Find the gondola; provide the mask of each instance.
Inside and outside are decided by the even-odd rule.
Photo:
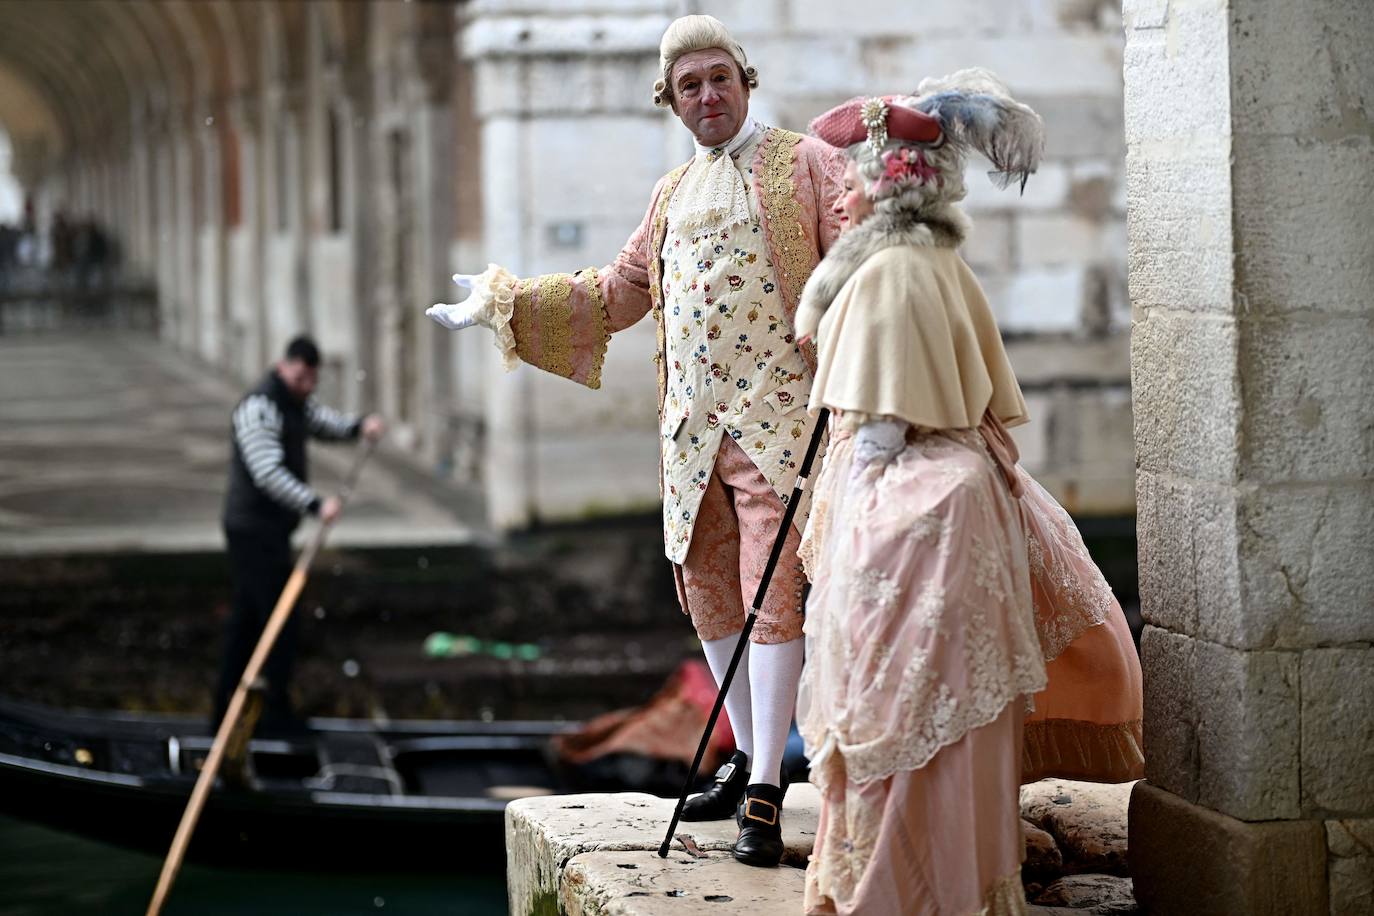
[[[348,867],[453,868],[502,862],[504,808],[511,798],[568,790],[548,747],[550,739],[570,726],[556,722],[369,721],[315,718],[295,735],[253,737],[240,765],[217,783],[190,846],[189,860],[208,864]],[[212,739],[203,719],[137,714],[74,712],[0,699],[0,812],[132,848],[164,855]]]

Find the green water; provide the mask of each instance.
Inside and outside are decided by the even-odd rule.
[[[318,913],[333,916],[384,916],[390,914],[493,916],[507,912],[503,875],[428,875],[348,873],[312,873],[231,869],[188,865],[182,870],[164,913],[168,916],[219,916],[223,914],[252,914],[256,916],[301,916]],[[161,867],[161,859],[0,816],[0,916],[143,916]]]

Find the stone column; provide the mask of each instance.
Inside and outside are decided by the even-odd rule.
[[[196,251],[195,299],[198,324],[197,349],[202,359],[219,369],[227,368],[228,350],[224,334],[227,315],[225,296],[225,236],[223,224],[222,156],[221,141],[224,126],[217,124],[216,107],[202,99],[197,106],[191,142],[198,167],[194,174],[193,234]]]
[[[172,237],[160,256],[172,255],[176,262],[173,272],[176,306],[180,314],[176,344],[188,354],[198,354],[201,320],[199,312],[196,286],[198,259],[196,240],[195,196],[197,192],[196,173],[197,156],[193,112],[189,109],[179,109],[171,120],[169,141],[172,171]]]
[[[1374,6],[1363,0],[1319,0],[1297,5],[1242,0],[1126,0],[1125,66],[1130,294],[1133,302],[1132,373],[1138,477],[1140,579],[1144,632],[1146,777],[1132,798],[1129,845],[1137,898],[1153,913],[1341,914],[1374,912],[1374,369],[1374,59],[1366,50],[1374,31]]]
[[[363,66],[345,72],[343,80],[348,109],[351,115],[342,125],[343,138],[350,153],[344,184],[350,186],[345,196],[345,218],[350,229],[349,236],[352,246],[350,254],[353,313],[349,320],[357,343],[352,355],[357,368],[351,387],[351,403],[361,409],[372,410],[377,404],[376,342],[373,332],[373,307],[380,249],[377,244],[375,190],[377,179],[376,156],[373,141],[374,104],[370,72]]]
[[[517,14],[499,0],[479,0],[471,5],[462,48],[476,75],[475,114],[481,134],[483,239],[486,257],[462,269],[479,272],[489,259],[522,276],[602,266],[614,258],[643,217],[656,179],[690,155],[690,135],[651,104],[658,40],[677,5],[655,0],[614,3],[615,14],[570,13],[565,2],[522,3]],[[482,473],[490,518],[497,527],[518,527],[540,519],[583,517],[599,512],[656,507],[658,500],[655,423],[654,330],[648,318],[612,341],[600,391],[591,392],[528,367],[504,374],[489,340],[484,342],[487,433]]]
[[[421,314],[427,303],[452,300],[448,257],[454,233],[452,184],[454,176],[453,45],[453,18],[448,17],[446,30],[422,29],[414,37],[418,76],[412,87],[413,126],[415,141],[414,158],[417,187],[427,189],[415,199],[416,239],[414,273],[410,287],[417,299],[402,304],[412,320],[413,336],[407,343],[417,355],[416,401],[421,410],[416,418],[420,458],[426,466],[437,469],[446,465],[452,454],[450,427],[453,388],[451,350],[454,335],[441,332]]]
[[[238,222],[227,228],[227,280],[228,332],[232,354],[229,368],[237,378],[247,381],[261,373],[267,361],[265,317],[263,302],[262,260],[264,227],[261,215],[261,154],[259,141],[262,120],[258,94],[255,89],[229,101],[226,115],[231,123],[226,139],[237,147],[232,152],[237,172]]]
[[[187,321],[179,292],[179,259],[176,246],[176,179],[173,125],[175,121],[170,110],[158,110],[152,121],[150,135],[151,182],[155,192],[156,204],[151,213],[152,234],[151,265],[155,272],[159,298],[160,325],[162,337],[175,347],[182,338]]]
[[[277,358],[294,335],[308,331],[308,303],[302,244],[300,133],[302,99],[294,87],[275,83],[265,90],[261,118],[262,172],[265,193],[261,199],[264,206],[263,292],[266,322],[266,347],[269,360]]]
[[[406,347],[405,319],[413,314],[401,311],[415,299],[407,291],[412,253],[413,224],[408,220],[413,198],[413,174],[410,153],[412,138],[407,113],[394,96],[392,79],[401,79],[388,68],[375,71],[372,88],[371,155],[372,175],[370,228],[375,245],[372,271],[370,346],[377,407],[386,415],[391,426],[390,439],[408,450],[415,444],[415,429],[407,398],[408,359],[414,355]]]
[[[353,261],[355,254],[348,202],[359,186],[353,179],[349,121],[353,117],[342,74],[333,66],[328,66],[313,57],[305,87],[304,132],[301,155],[304,180],[302,245],[305,270],[310,279],[309,296],[305,303],[309,326],[322,351],[323,361],[319,388],[322,399],[346,409],[357,410],[358,339],[359,335]]]

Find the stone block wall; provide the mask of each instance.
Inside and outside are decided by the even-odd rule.
[[[1260,846],[1323,836],[1323,855],[1297,855],[1287,870],[1299,885],[1316,873],[1323,892],[1286,911],[1264,897],[1263,883],[1245,884],[1227,904],[1194,912],[1371,912],[1368,847],[1358,844],[1374,806],[1374,565],[1369,559],[1374,530],[1374,225],[1373,66],[1363,44],[1374,34],[1374,7],[1354,0],[1326,0],[1305,4],[1127,0],[1125,69],[1130,291],[1135,311],[1132,352],[1145,685],[1147,780],[1171,799],[1141,801],[1138,820],[1143,845],[1136,885],[1143,903],[1171,913],[1224,876],[1217,869],[1199,868],[1185,881],[1172,877],[1160,824],[1224,815],[1231,831]]]

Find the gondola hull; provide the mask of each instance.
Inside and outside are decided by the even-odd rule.
[[[305,733],[251,742],[242,785],[216,783],[189,849],[189,860],[215,864],[391,868],[501,867],[504,808],[510,798],[563,790],[546,748],[550,737],[564,728],[556,723],[407,722],[384,725],[345,720],[312,720]],[[165,854],[190,794],[198,765],[211,741],[202,723],[171,718],[74,714],[0,700],[0,812],[132,848]]]

